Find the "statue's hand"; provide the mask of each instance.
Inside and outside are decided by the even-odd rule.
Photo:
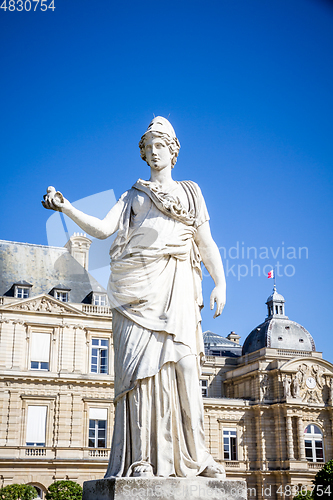
[[[214,308],[214,303],[216,303],[216,310],[214,316],[214,318],[218,317],[221,314],[226,302],[226,296],[225,287],[222,287],[216,286],[213,290],[210,297],[210,309],[213,310]]]
[[[70,205],[69,201],[65,199],[63,195],[52,186],[49,186],[47,190],[47,194],[43,196],[42,204],[44,208],[62,212],[66,208]]]

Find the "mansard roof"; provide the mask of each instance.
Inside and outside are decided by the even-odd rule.
[[[0,296],[7,295],[11,296],[13,284],[24,281],[33,285],[30,293],[30,297],[47,294],[54,288],[58,288],[60,282],[64,288],[71,290],[70,294],[69,301],[75,303],[81,303],[84,299],[91,291],[105,293],[107,292],[95,279],[91,274],[87,271],[74,259],[66,248],[55,247],[25,243],[12,242],[0,240]]]

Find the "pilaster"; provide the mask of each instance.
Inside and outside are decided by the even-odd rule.
[[[286,417],[286,421],[287,449],[287,456],[289,460],[295,460],[294,451],[293,441],[292,424],[292,417],[288,415]]]

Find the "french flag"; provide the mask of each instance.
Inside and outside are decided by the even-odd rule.
[[[274,270],[270,270],[272,271],[269,271],[267,277],[270,278],[274,278],[275,277],[274,274]]]

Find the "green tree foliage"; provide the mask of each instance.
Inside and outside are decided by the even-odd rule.
[[[57,481],[50,485],[46,494],[46,500],[82,500],[82,487],[77,483],[73,481],[67,480]]]
[[[333,500],[333,460],[331,460],[326,463],[322,469],[318,471],[313,482],[314,483],[313,498],[315,500]]]
[[[37,491],[34,487],[30,485],[20,484],[13,484],[4,487],[0,489],[0,500],[32,500],[38,496]]]
[[[300,493],[293,497],[293,500],[313,500],[313,497],[311,491],[307,491],[305,494]]]

